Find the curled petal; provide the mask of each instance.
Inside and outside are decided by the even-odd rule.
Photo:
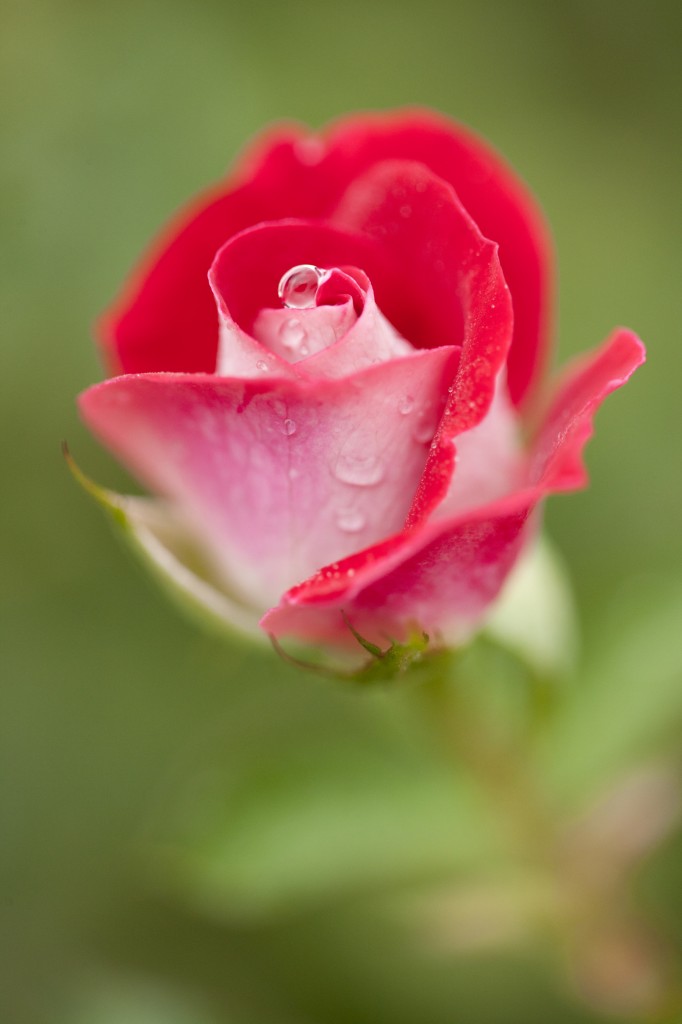
[[[257,377],[268,375],[317,378],[346,376],[363,367],[412,353],[414,348],[401,338],[376,306],[373,287],[375,281],[387,295],[402,292],[403,267],[374,240],[339,227],[302,221],[281,221],[274,224],[263,224],[234,236],[218,253],[210,272],[210,281],[217,303],[221,329],[218,370],[222,376]],[[351,295],[353,310],[337,305],[318,305],[309,309],[283,310],[277,291],[279,280],[291,267],[305,263],[332,269],[344,263],[366,271],[361,310],[357,294]],[[298,358],[292,359],[283,349],[286,339],[281,330],[297,332],[291,339],[298,347]],[[332,280],[323,284],[318,293],[320,302],[332,300],[328,288],[339,284],[332,272]],[[273,330],[278,332],[275,344],[263,344]]]

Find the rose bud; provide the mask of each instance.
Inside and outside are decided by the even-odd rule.
[[[442,643],[459,643],[481,623],[523,548],[533,540],[539,505],[548,493],[576,489],[587,483],[582,454],[598,404],[644,361],[644,347],[634,334],[622,328],[550,386],[545,379],[552,282],[547,232],[534,200],[502,160],[469,131],[427,111],[350,117],[315,137],[298,127],[280,127],[254,144],[232,177],[195,201],[161,236],[99,327],[110,378],[83,393],[79,407],[87,425],[155,496],[154,500],[109,497],[156,568],[199,607],[242,630],[340,648],[357,644],[349,625],[373,643],[406,639],[417,630]]]

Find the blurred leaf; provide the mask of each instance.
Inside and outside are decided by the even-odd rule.
[[[562,796],[570,800],[609,783],[616,776],[650,754],[682,743],[682,587],[677,579],[646,577],[633,582],[632,590],[617,597],[602,627],[599,646],[576,683],[553,727],[544,738],[540,752],[542,770],[549,784]]]
[[[391,757],[358,744],[357,739],[331,737],[323,744],[312,742],[270,758],[262,757],[229,783],[219,777],[192,798],[194,825],[186,820],[180,841],[161,848],[161,860],[174,884],[209,913],[233,917],[265,915],[400,884],[404,882],[478,868],[495,856],[495,829],[465,779],[452,778],[441,766],[419,758]]]
[[[64,1024],[217,1024],[217,1018],[183,993],[177,992],[158,983],[111,976],[90,987],[83,985],[83,991],[76,997],[76,1006],[72,1007]],[[222,1016],[220,1024],[231,1024]]]

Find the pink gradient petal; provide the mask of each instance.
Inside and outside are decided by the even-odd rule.
[[[317,306],[303,309],[262,309],[257,317],[253,329],[254,337],[266,348],[291,364],[302,362],[306,357],[323,351],[343,339],[358,320],[351,297],[343,304]]]
[[[633,333],[619,329],[592,356],[584,357],[559,385],[555,398],[534,443],[526,486],[488,506],[395,535],[377,546],[330,565],[284,596],[278,607],[267,613],[260,624],[273,634],[352,647],[353,641],[343,620],[342,610],[362,634],[378,643],[388,635],[403,640],[414,627],[436,634],[445,631],[451,636],[471,628],[497,594],[523,544],[535,507],[548,493],[580,487],[587,481],[581,454],[592,432],[593,414],[607,395],[627,380],[645,358],[642,342]]]
[[[114,378],[90,389],[81,396],[81,414],[100,439],[153,490],[171,498],[194,525],[238,596],[264,608],[276,602],[284,591],[331,558],[342,558],[400,529],[424,466],[427,446],[414,435],[415,416],[405,411],[401,400],[409,393],[417,407],[438,402],[455,370],[458,352],[446,348],[411,354],[341,380],[236,380],[204,375],[143,375]]]

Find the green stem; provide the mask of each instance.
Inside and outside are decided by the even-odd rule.
[[[565,825],[559,810],[552,805],[529,755],[529,734],[523,729],[516,737],[496,728],[485,701],[476,699],[486,680],[468,681],[463,675],[467,670],[455,654],[434,660],[427,678],[415,689],[430,728],[458,772],[466,771],[484,795],[500,823],[512,858],[541,879],[547,880],[557,899],[548,923],[561,959],[572,961],[576,987],[591,1006],[642,1024],[681,1024],[682,1000],[661,946],[649,941],[648,930],[628,910],[629,896],[626,878],[619,878],[616,885],[605,887],[575,866],[564,845]],[[530,728],[538,728],[536,716]]]
[[[465,770],[494,807],[517,853],[538,866],[548,867],[556,833],[555,825],[546,800],[535,784],[532,771],[525,762],[520,746],[494,734],[484,716],[456,683],[457,666],[456,656],[452,656],[417,689],[431,729],[438,737],[441,747],[458,771]]]

